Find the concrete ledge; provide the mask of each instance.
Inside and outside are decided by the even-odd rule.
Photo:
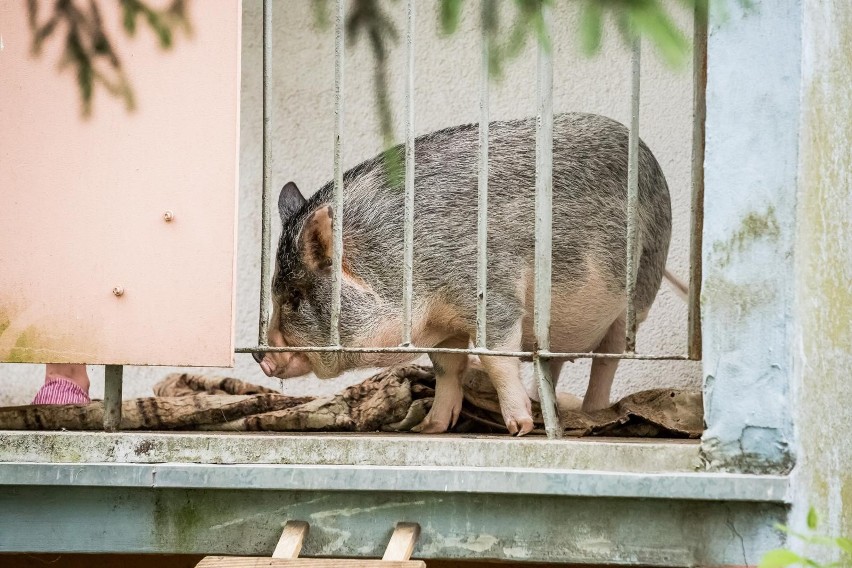
[[[600,438],[551,440],[541,437],[477,436],[443,435],[439,436],[370,434],[305,434],[170,432],[80,432],[0,431],[0,462],[75,463],[162,463],[344,465],[446,467],[543,468],[645,473],[662,472],[694,472],[701,466],[698,441]]]

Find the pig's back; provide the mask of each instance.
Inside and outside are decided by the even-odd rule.
[[[626,199],[628,131],[622,124],[598,115],[572,113],[555,116],[553,138],[553,294],[568,293],[590,281],[590,266],[596,283],[613,296],[624,295],[626,259]],[[425,298],[437,294],[458,304],[463,313],[475,308],[478,165],[478,127],[474,124],[450,128],[417,138],[415,149],[415,297]],[[489,298],[499,306],[500,297],[516,296],[532,272],[534,249],[535,161],[535,119],[490,123],[489,164]],[[388,188],[375,159],[346,172],[344,221],[354,269],[376,285],[380,294],[393,301],[399,301],[402,274],[403,190]],[[663,173],[649,149],[641,143],[638,230],[641,252],[637,281],[637,309],[648,310],[659,288],[669,245],[671,218],[669,195]],[[321,189],[330,197],[330,186]]]

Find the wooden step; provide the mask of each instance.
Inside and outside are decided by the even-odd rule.
[[[309,531],[309,523],[302,521],[287,521],[271,558],[251,557],[207,556],[198,564],[196,568],[260,568],[264,567],[313,568],[426,568],[425,562],[418,560],[409,560],[421,528],[418,524],[401,522],[396,525],[382,559],[299,558],[303,542]]]

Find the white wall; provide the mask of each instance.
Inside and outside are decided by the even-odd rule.
[[[273,150],[273,190],[292,179],[306,192],[313,191],[332,177],[333,87],[333,31],[313,29],[311,2],[275,3]],[[244,0],[241,124],[241,184],[238,255],[237,346],[255,343],[258,311],[261,165],[261,1]],[[641,135],[655,153],[665,173],[672,193],[674,227],[668,267],[684,278],[688,271],[692,76],[688,67],[676,72],[670,71],[647,46],[643,57]],[[479,35],[475,32],[477,3],[470,3],[458,37],[443,39],[438,32],[437,2],[418,2],[416,72],[416,128],[418,134],[478,119]],[[613,29],[608,30],[604,55],[588,61],[582,56],[575,35],[577,15],[571,6],[561,2],[554,15],[554,110],[598,112],[626,122],[629,110],[628,87],[629,58]],[[372,60],[365,42],[356,49],[347,50],[344,166],[349,168],[380,151],[377,121],[373,111]],[[639,335],[639,350],[646,352],[684,352],[686,343],[686,307],[665,284]],[[506,119],[532,115],[535,111],[535,51],[531,45],[508,69],[503,81],[494,85],[491,95],[491,119]],[[625,362],[620,366],[613,393],[617,397],[635,390],[663,386],[699,388],[700,366],[689,362]],[[0,365],[3,386],[0,404],[24,404],[30,402],[42,379],[43,367],[35,365]],[[172,369],[139,367],[125,369],[125,397],[149,396],[153,384]],[[237,355],[234,369],[206,369],[208,373],[224,374],[272,386],[280,382],[265,378],[249,355]],[[352,375],[332,381],[292,379],[283,384],[285,392],[311,394],[330,392],[359,377]],[[401,133],[404,49],[402,41],[391,55],[392,91],[396,100],[397,132]],[[566,366],[560,387],[582,394],[588,361]],[[103,396],[103,370],[92,366],[92,397]],[[391,3],[402,38],[405,2]],[[691,35],[691,15],[678,10],[678,22]],[[203,279],[199,279],[199,293],[203,293]]]

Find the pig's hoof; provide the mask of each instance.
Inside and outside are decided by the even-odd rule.
[[[439,433],[443,433],[456,424],[459,414],[461,404],[459,407],[450,409],[449,413],[439,408],[433,407],[422,422],[418,425],[411,429],[414,432],[429,434]]]
[[[506,419],[506,424],[510,434],[520,436],[525,435],[534,429],[534,423],[530,415],[526,416],[523,416]]]
[[[436,420],[432,420],[427,416],[420,424],[412,428],[412,432],[428,434],[445,433],[450,425],[446,422],[440,422]]]
[[[438,383],[436,387],[435,399],[429,412],[421,423],[413,428],[412,431],[422,433],[442,433],[455,426],[461,412],[463,397],[460,383],[450,383]]]
[[[502,416],[505,424],[510,434],[520,436],[524,435],[533,430],[534,424],[531,413],[532,409],[530,399],[522,388],[516,396],[500,396],[500,403]]]

